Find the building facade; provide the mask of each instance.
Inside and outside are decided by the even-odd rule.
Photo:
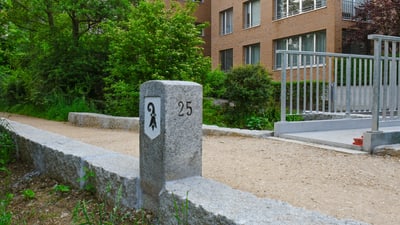
[[[344,43],[346,32],[352,24],[351,19],[356,9],[364,0],[243,0],[203,0],[196,15],[202,21],[207,21],[208,17],[211,25],[205,33],[206,42],[205,49],[205,54],[211,56],[213,69],[218,68],[228,70],[233,67],[245,64],[255,64],[259,63],[272,72],[275,79],[279,79],[281,59],[276,55],[276,50],[290,50],[328,52],[339,52],[362,51],[362,47],[354,49]]]
[[[207,28],[202,31],[201,36],[203,37],[204,41],[205,42],[203,46],[204,50],[204,55],[207,56],[211,56],[211,6],[211,0],[193,0],[199,2],[199,6],[195,14],[197,18],[198,23],[208,23],[209,25]]]

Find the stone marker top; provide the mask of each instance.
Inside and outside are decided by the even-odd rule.
[[[169,80],[150,80],[152,81],[147,81],[144,83],[142,84],[151,83],[163,83],[165,85],[186,85],[184,86],[188,85],[201,86],[201,85],[195,82],[189,81],[185,81]]]
[[[165,80],[150,80],[152,81],[148,81],[142,84],[140,89],[142,93],[142,94],[146,95],[145,93],[150,91],[151,92],[161,92],[163,91],[158,88],[166,88],[168,89],[170,87],[182,87],[187,88],[185,87],[196,88],[202,88],[202,85],[199,84],[191,81],[185,81]],[[151,88],[156,88],[156,90],[151,90]]]

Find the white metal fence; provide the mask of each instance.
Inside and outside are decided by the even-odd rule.
[[[399,55],[400,51],[400,37],[377,35],[368,35],[369,39],[374,41],[374,65],[373,88],[372,123],[372,131],[379,131],[379,119],[385,120],[398,119],[400,118],[399,110],[400,108],[400,91],[398,87],[400,79],[400,59]]]
[[[400,59],[399,55],[400,45],[400,37],[394,37],[378,35],[370,35],[369,38],[375,41],[375,56],[329,53],[286,51],[276,51],[282,58],[281,113],[281,121],[286,121],[286,116],[312,112],[323,113],[327,112],[332,113],[344,113],[347,115],[364,113],[369,114],[377,121],[380,119],[386,120],[391,119],[399,119],[400,97],[400,89],[398,89],[400,69]],[[378,130],[378,125],[373,125],[373,130]]]

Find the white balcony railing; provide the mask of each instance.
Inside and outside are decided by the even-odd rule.
[[[342,14],[343,20],[353,20],[353,19],[357,14],[357,12],[365,1],[366,0],[342,0]]]
[[[374,40],[374,56],[330,53],[289,51],[276,51],[282,57],[281,88],[281,121],[286,121],[286,115],[303,115],[309,113],[343,113],[349,117],[353,114],[369,114],[373,119],[372,131],[379,131],[379,120],[400,120],[400,56],[400,37],[377,35],[370,35],[369,39]],[[300,62],[308,62],[306,65]]]

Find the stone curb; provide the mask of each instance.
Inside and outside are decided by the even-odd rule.
[[[139,131],[139,118],[127,117],[119,117],[106,115],[102,114],[92,113],[74,112],[70,112],[68,116],[68,121],[76,126],[85,127],[91,127],[107,129],[121,129],[126,130]]]
[[[92,113],[70,112],[68,117],[68,121],[72,124],[76,126],[85,127],[92,127],[108,129],[119,129],[135,131],[139,131],[139,118],[133,117],[119,117],[100,114]],[[212,125],[203,125],[203,135],[228,136],[234,136],[253,137],[264,138],[273,136],[273,131],[267,131],[251,130],[231,128],[224,128]]]
[[[252,194],[234,189],[224,184],[216,182],[212,180],[201,177],[191,177],[180,180],[167,182],[164,192],[161,193],[161,204],[160,213],[163,224],[178,224],[174,220],[175,211],[169,210],[176,205],[180,207],[187,206],[187,224],[196,225],[212,224],[235,225],[258,225],[262,224],[281,225],[361,225],[368,225],[365,223],[353,220],[339,219],[313,211],[307,210],[302,208],[294,207],[287,203],[281,201],[264,198],[259,198]]]

